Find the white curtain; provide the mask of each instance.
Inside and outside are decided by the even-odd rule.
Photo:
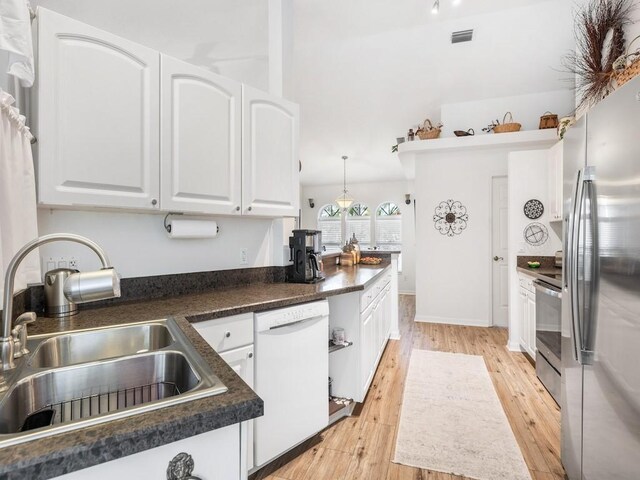
[[[4,278],[8,264],[18,250],[26,243],[37,237],[37,215],[34,168],[30,141],[33,137],[25,125],[25,119],[13,106],[14,100],[12,96],[0,89],[0,271],[3,275],[0,279],[0,287],[4,288]],[[40,282],[40,266],[37,250],[24,260],[16,278],[15,292],[25,289],[27,284]],[[2,298],[0,294],[0,308],[2,308]]]
[[[18,79],[22,87],[32,87],[35,78],[31,26],[31,8],[28,0],[0,0],[0,49],[9,52],[9,63],[7,72]]]

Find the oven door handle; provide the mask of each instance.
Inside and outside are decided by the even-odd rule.
[[[562,295],[561,290],[557,290],[537,280],[533,280],[533,284],[536,290],[553,297],[561,299]]]

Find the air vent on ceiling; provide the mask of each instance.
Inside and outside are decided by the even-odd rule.
[[[451,38],[451,43],[453,44],[467,42],[472,41],[473,37],[473,29],[468,29],[470,30],[457,31],[452,33]]]

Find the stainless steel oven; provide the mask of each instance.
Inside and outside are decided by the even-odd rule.
[[[540,280],[534,280],[534,284],[536,291],[536,373],[538,377],[558,404],[560,402],[561,374],[561,331],[562,297],[560,288]]]

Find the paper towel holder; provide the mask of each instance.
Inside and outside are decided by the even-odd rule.
[[[165,230],[168,232],[166,233],[171,233],[172,229],[171,225],[168,221],[170,216],[182,216],[185,214],[181,212],[169,212],[164,218],[164,222],[163,222]],[[216,225],[216,233],[219,233],[220,229],[219,225]]]

